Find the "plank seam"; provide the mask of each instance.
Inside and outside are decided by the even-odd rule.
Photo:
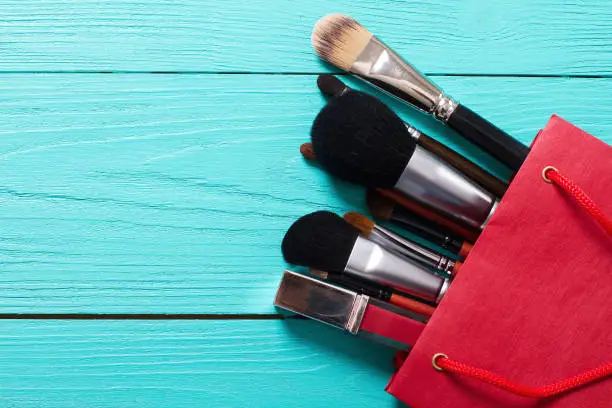
[[[111,71],[83,70],[49,70],[27,71],[0,71],[0,75],[30,74],[34,75],[39,74],[57,74],[61,75],[70,74],[106,74],[131,75],[136,74],[140,75],[144,74],[157,75],[246,75],[269,76],[315,76],[323,74],[331,74],[339,76],[347,76],[351,75],[344,72],[276,72],[254,71],[157,71],[135,70],[115,70]],[[602,74],[598,75],[586,74],[529,74],[511,73],[499,74],[465,73],[451,73],[425,72],[425,75],[431,77],[462,77],[485,78],[489,77],[496,78],[560,78],[601,79],[612,78],[612,74]]]
[[[299,316],[287,316],[280,314],[160,314],[132,314],[110,313],[39,313],[35,314],[29,313],[6,313],[0,315],[0,320],[281,320],[304,319]]]

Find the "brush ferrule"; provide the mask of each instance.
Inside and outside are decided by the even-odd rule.
[[[451,166],[433,154],[422,148],[418,145],[394,187],[402,193],[435,209],[440,212],[473,228],[482,229],[495,209],[497,200],[488,192]]]
[[[446,123],[450,117],[457,107],[459,105],[455,101],[443,94],[440,94],[439,98],[434,108],[433,113],[434,117],[441,121]]]
[[[347,331],[353,334],[358,334],[370,297],[364,295],[360,295],[355,292],[290,271],[285,271],[275,298],[274,305],[293,312]]]
[[[362,237],[358,237],[353,248],[345,269],[346,273],[365,280],[375,282],[426,300],[437,302],[440,298],[440,294],[445,285],[446,279],[436,275],[423,267],[409,260],[399,256],[385,249],[379,245]]]
[[[422,134],[420,131],[407,123],[405,123],[405,126],[408,133],[416,142],[418,142]]]
[[[455,264],[452,260],[426,248],[399,235],[385,228],[379,226],[375,226],[368,237],[372,242],[376,243],[386,249],[397,254],[411,259],[428,266],[450,274]]]
[[[443,95],[441,90],[411,65],[405,61],[377,38],[373,36],[364,49],[352,65],[349,71],[367,82],[423,111],[442,117],[450,116],[452,104],[448,103],[453,101]]]

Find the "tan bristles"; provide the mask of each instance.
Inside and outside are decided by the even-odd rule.
[[[376,224],[363,215],[357,212],[349,212],[343,215],[344,220],[360,231],[362,235],[366,236],[366,237],[370,235],[372,231]]]
[[[366,195],[366,203],[370,212],[375,219],[382,220],[389,220],[392,215],[394,210],[395,204],[392,200],[382,195],[375,190],[368,189]]]
[[[327,280],[329,276],[329,274],[328,272],[312,268],[308,268],[310,269],[308,270],[310,274],[318,277],[322,279]]]
[[[312,161],[316,161],[316,156],[313,149],[312,143],[305,143],[300,146],[300,151],[304,158],[305,158]]]
[[[341,14],[330,14],[320,19],[315,25],[312,35],[312,44],[318,56],[330,63],[345,71],[349,71],[355,61],[369,42],[373,35],[356,21],[349,17]]]

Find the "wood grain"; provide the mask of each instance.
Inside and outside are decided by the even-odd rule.
[[[609,35],[612,25],[612,9],[606,0],[577,1],[539,0],[429,0],[365,0],[358,2],[347,0],[314,0],[297,4],[291,0],[212,1],[189,0],[174,1],[162,0],[39,0],[33,1],[1,0],[0,49],[2,53],[0,69],[5,71],[76,70],[196,71],[217,72],[321,72],[329,69],[318,61],[311,49],[309,38],[314,22],[325,14],[339,12],[353,16],[423,71],[440,73],[489,74],[610,75],[612,62]]]
[[[335,181],[300,157],[299,145],[308,139],[309,126],[324,101],[316,89],[314,76],[222,75],[125,75],[6,74],[0,88],[0,210],[0,313],[275,313],[271,303],[284,265],[279,247],[283,234],[294,219],[312,210],[327,209],[340,213],[365,210],[363,189]],[[612,113],[606,108],[612,88],[612,79],[467,78],[445,77],[438,82],[462,97],[462,101],[527,144],[553,111],[607,141],[612,141]],[[392,106],[407,120],[484,165],[492,163],[439,124],[394,102]]]
[[[342,406],[349,400],[353,406],[398,407],[392,397],[383,390],[393,371],[391,363],[394,351],[385,347],[310,321],[252,321],[166,322],[86,321],[75,322],[55,321],[4,321],[0,327],[0,346],[2,363],[0,405],[13,408],[124,407],[269,407],[306,408]]]

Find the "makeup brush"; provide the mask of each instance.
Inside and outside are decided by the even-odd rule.
[[[377,191],[418,216],[422,217],[451,231],[472,242],[476,241],[478,237],[478,233],[461,225],[455,220],[445,216],[426,207],[422,204],[391,189],[377,189]],[[316,161],[316,156],[311,143],[305,143],[300,146],[300,153],[307,159],[312,161]]]
[[[438,303],[444,295],[449,285],[449,280],[436,275],[422,266],[401,257],[360,236],[358,231],[333,212],[319,211],[304,216],[294,222],[287,232],[282,243],[282,253],[288,263],[304,266],[342,275],[347,275],[376,283],[427,301]]]
[[[333,175],[341,179],[371,188],[392,188],[413,199],[472,228],[483,230],[499,202],[494,196],[460,172],[430,152],[417,145],[400,119],[383,103],[363,93],[348,92],[343,95],[332,99],[320,112],[315,119],[311,131],[311,139],[318,162]]]
[[[420,146],[431,152],[457,169],[490,192],[498,197],[502,197],[508,188],[508,185],[458,153],[425,134],[409,124],[404,122],[410,136],[414,138]],[[333,75],[323,74],[318,77],[317,82],[319,89],[326,95],[332,97],[341,97],[348,92],[360,92],[349,87]],[[364,98],[360,99],[361,103],[368,103],[369,100],[375,103],[381,102],[376,98],[370,95],[370,98]],[[345,109],[352,109],[352,106],[347,105]]]
[[[431,317],[436,308],[426,304],[395,293],[381,285],[365,281],[345,275],[331,274],[325,271],[314,269],[309,269],[309,273],[320,278],[342,286],[346,288],[354,291],[386,302],[422,316]]]
[[[462,263],[441,255],[393,232],[383,227],[377,225],[371,220],[365,216],[357,212],[349,212],[343,215],[344,220],[360,231],[364,237],[390,251],[445,273],[454,277],[459,271]]]
[[[468,108],[456,102],[442,92],[439,88],[410,65],[355,20],[347,16],[339,14],[331,14],[320,19],[315,25],[312,35],[312,44],[319,57],[343,70],[353,74],[374,86],[396,97],[418,109],[433,115],[473,143],[477,145],[505,164],[514,172],[518,171],[530,149]]]
[[[382,195],[375,190],[368,190],[366,194],[366,203],[370,212],[376,220],[381,220],[388,221],[399,227],[423,238],[457,255],[462,258],[466,257],[472,249],[473,245],[440,226],[417,215],[396,204],[393,200]]]

